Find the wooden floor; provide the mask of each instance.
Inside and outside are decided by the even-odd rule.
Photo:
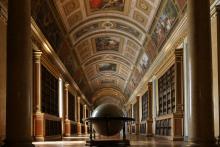
[[[127,138],[130,139],[131,147],[184,147],[185,143],[180,141],[175,141],[175,142],[162,139],[148,138],[143,136],[139,136],[133,135]],[[51,142],[47,142],[43,143],[43,142],[36,144],[35,142],[35,147],[84,147],[85,145],[85,138],[79,139],[74,138],[70,140],[72,141],[65,141]],[[76,141],[79,140],[81,141]]]

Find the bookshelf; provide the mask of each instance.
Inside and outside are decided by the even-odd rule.
[[[162,66],[166,68],[164,70],[163,68],[163,73],[158,79],[158,104],[156,122],[156,128],[155,133],[156,135],[161,137],[165,137],[171,140],[183,140],[183,112],[184,114],[183,107],[183,50],[181,49],[176,49],[173,55],[174,55],[173,62],[169,62],[169,63],[173,63],[168,66],[164,65]]]
[[[58,79],[56,79],[42,64],[41,70],[42,68],[42,77],[41,75],[42,86],[41,93],[42,91],[41,104],[41,109],[43,113],[45,113],[53,115],[59,117],[59,107],[58,90]]]
[[[50,120],[46,119],[45,122],[45,136],[56,136],[61,134],[61,122],[60,121]]]
[[[61,120],[59,117],[59,106],[58,87],[58,79],[49,72],[49,70],[42,65],[41,66],[41,95],[42,93],[41,102],[41,109],[44,115],[43,116],[44,122],[43,126],[44,126],[45,137],[50,137],[54,136],[61,137],[62,132],[61,127]]]
[[[148,109],[148,91],[146,91],[142,97],[142,121],[145,121],[147,119]]]
[[[159,98],[159,116],[173,113],[174,112],[175,112],[175,79],[175,67],[173,64],[166,72],[165,74],[161,76],[158,80],[158,84]]]
[[[72,121],[76,121],[75,118],[75,98],[69,91],[68,94],[68,113],[69,111],[68,115],[69,114],[68,118],[70,118],[68,119]]]
[[[83,121],[83,104],[80,104],[80,122],[82,125]]]

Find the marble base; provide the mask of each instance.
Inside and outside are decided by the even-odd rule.
[[[82,131],[81,127],[81,123],[78,122],[77,125],[77,135],[81,135],[82,134],[81,130]]]

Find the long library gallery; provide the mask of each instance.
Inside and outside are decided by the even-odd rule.
[[[220,145],[220,71],[220,60],[218,56],[220,47],[220,0],[214,0],[0,0],[0,146],[9,147],[49,147],[80,146],[114,146],[182,147],[184,146],[213,147]]]

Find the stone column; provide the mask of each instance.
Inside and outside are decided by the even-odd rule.
[[[81,129],[80,116],[80,97],[77,97],[77,134],[80,135],[81,135]]]
[[[220,29],[220,6],[218,3],[215,8],[215,10],[212,16],[211,23],[212,44],[212,59],[213,77],[213,94],[214,112],[214,119],[215,137],[219,138],[218,139],[218,143],[220,143],[220,105],[220,101],[219,97],[220,93],[220,35],[219,37]]]
[[[140,133],[140,96],[137,96],[136,99],[137,106],[137,110],[136,114],[137,112],[136,116],[137,114],[136,119],[137,119],[136,122],[136,135],[139,135]]]
[[[157,81],[155,75],[152,79],[152,117],[153,121],[152,128],[152,133],[155,134],[156,134],[156,123],[157,109],[157,90],[156,92],[157,86]]]
[[[214,134],[213,110],[212,91],[212,58],[210,32],[210,7],[209,0],[188,0],[188,20],[189,18],[188,25],[188,31],[189,53],[189,57],[188,55],[190,73],[189,74],[189,80],[190,98],[190,103],[189,130],[189,146],[193,146],[210,147],[214,146],[215,141]]]
[[[133,110],[131,109],[133,109],[133,105],[131,103],[130,105],[130,117],[133,118],[134,118],[133,114]],[[129,125],[130,129],[130,134],[132,134],[132,124],[135,122],[130,122],[130,127]]]
[[[0,18],[0,51],[0,85],[0,146],[3,145],[6,133],[6,50],[6,42],[7,24],[3,21],[5,20]],[[1,18],[1,13],[2,13],[0,9],[0,16]],[[1,10],[1,5],[0,8]]]
[[[77,99],[78,99],[77,95],[74,95],[74,116],[76,123],[77,121],[78,114],[77,109],[78,109],[77,106],[78,104]]]
[[[148,112],[147,117],[147,136],[150,137],[153,135],[152,128],[153,121],[152,114],[152,84],[150,81],[148,84],[148,104],[147,102],[148,107],[148,111],[146,112]]]
[[[69,110],[68,105],[68,92],[69,94],[68,90],[69,84],[67,83],[65,83],[64,88],[64,136],[69,137],[71,134],[71,126],[70,121],[68,117],[69,117],[68,108]]]
[[[184,70],[183,68],[184,74],[184,99],[183,97],[184,101],[184,141],[187,141],[188,139],[189,125],[188,127],[189,123],[189,110],[190,102],[189,104],[190,98],[190,92],[188,84],[189,82],[189,66],[188,62],[189,62],[187,58],[188,58],[188,48],[187,50],[188,46],[187,39],[188,38],[184,39],[184,47],[183,45],[184,49],[183,55],[184,59],[183,57]]]
[[[31,144],[32,140],[32,99],[33,95],[32,90],[33,85],[32,80],[33,80],[32,71],[32,66],[33,62],[32,58],[31,37],[31,0],[18,0],[20,1],[13,0],[9,0],[8,5],[8,15],[7,53],[7,86],[6,123],[6,138],[5,142],[7,147],[25,147],[34,146]]]
[[[86,119],[87,117],[86,113],[87,109],[87,105],[84,105],[84,109],[82,110],[84,110],[83,114],[84,114],[83,118]],[[86,121],[84,121],[84,124],[85,134],[89,133],[88,132]]]
[[[33,56],[34,60],[33,69],[33,91],[34,109],[34,134],[35,140],[39,141],[43,141],[44,139],[44,115],[41,111],[41,56],[42,52],[40,51],[34,51]]]

